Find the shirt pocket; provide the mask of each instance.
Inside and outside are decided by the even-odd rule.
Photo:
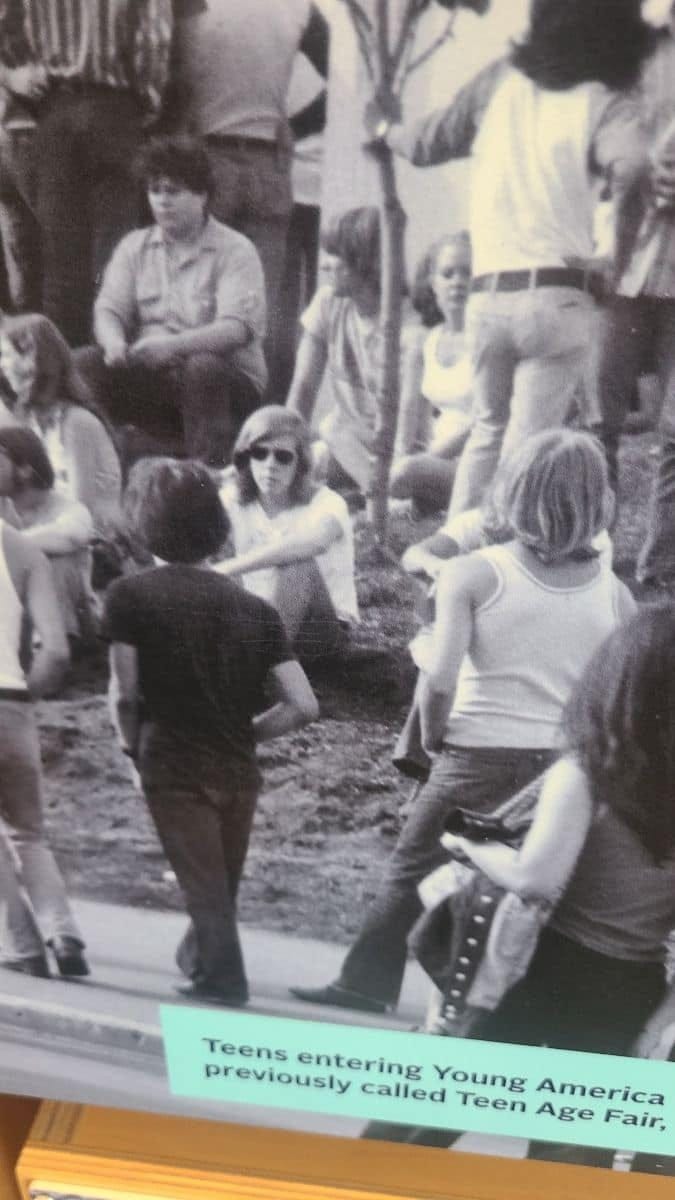
[[[137,307],[141,328],[151,324],[162,324],[165,317],[165,305],[161,290],[158,286],[141,280],[137,292]]]
[[[195,325],[199,326],[211,323],[216,317],[216,306],[215,289],[210,282],[198,282],[194,289],[191,307]]]

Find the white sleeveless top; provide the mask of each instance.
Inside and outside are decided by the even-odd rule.
[[[9,571],[4,548],[4,534],[5,524],[0,518],[0,688],[26,691],[26,681],[19,659],[23,608]]]
[[[438,358],[438,348],[440,339],[444,332],[443,325],[438,325],[430,331],[424,342],[423,349],[423,373],[420,391],[434,408],[446,410],[456,410],[465,415],[470,414],[472,399],[472,373],[470,360],[466,348],[466,335],[462,332],[454,335],[456,342],[456,355],[451,365],[443,365]]]
[[[597,187],[590,170],[591,147],[599,122],[615,95],[600,83],[583,83],[565,92],[541,89],[514,67],[507,72],[492,97],[474,144],[471,183],[471,231],[474,276],[505,270],[564,265],[571,257],[590,258],[593,253],[593,220]]]
[[[582,586],[554,589],[535,578],[506,545],[495,545],[475,552],[491,564],[497,578],[496,588],[488,600],[475,611],[473,637],[460,669],[453,707],[448,720],[446,742],[454,745],[535,748],[555,748],[559,743],[559,728],[563,709],[574,687],[597,648],[619,622],[619,581],[610,571],[599,569],[598,575]]]

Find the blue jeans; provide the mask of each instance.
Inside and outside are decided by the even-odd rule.
[[[466,329],[474,376],[473,427],[459,461],[453,487],[450,509],[451,516],[480,504],[500,459],[531,434],[565,423],[585,373],[592,323],[597,308],[589,294],[571,287],[541,287],[509,292],[484,292],[472,295],[467,310]]]
[[[341,985],[390,1005],[396,1005],[402,981],[407,955],[407,936],[423,909],[416,889],[423,878],[449,858],[439,841],[449,813],[459,806],[489,813],[545,770],[557,755],[551,750],[446,747],[434,764],[428,781],[421,791],[400,835],[381,887],[370,907],[363,925],[343,964],[339,980]]]

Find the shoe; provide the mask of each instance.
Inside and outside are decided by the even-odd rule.
[[[216,986],[201,982],[193,982],[185,985],[176,985],[174,989],[176,993],[187,999],[218,1004],[228,1007],[239,1008],[246,1006],[248,1002],[248,995],[233,994],[222,991]]]
[[[0,960],[0,967],[28,975],[40,978],[51,978],[49,966],[45,955],[39,954],[30,957],[14,960]]]
[[[385,1003],[376,999],[344,987],[338,984],[329,984],[320,988],[314,988],[291,987],[288,991],[297,998],[313,1004],[353,1009],[360,1011],[376,1013],[385,1013],[389,1006]]]
[[[60,975],[64,977],[83,977],[90,975],[90,969],[83,952],[83,948],[78,939],[67,936],[57,936],[49,941],[48,944],[54,955]]]

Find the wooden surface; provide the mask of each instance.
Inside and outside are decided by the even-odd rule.
[[[4,1200],[18,1200],[19,1192],[15,1182],[14,1171],[19,1152],[26,1138],[39,1106],[39,1101],[31,1098],[0,1095],[0,1197]]]
[[[467,1200],[584,1200],[658,1200],[675,1195],[672,1179],[542,1163],[516,1161],[415,1147],[312,1135],[44,1101],[20,1158],[18,1172],[24,1198],[29,1199],[31,1185],[97,1200],[242,1200]]]

